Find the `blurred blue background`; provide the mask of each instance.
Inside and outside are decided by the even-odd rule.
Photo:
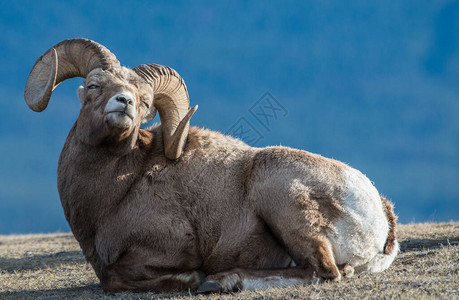
[[[257,2],[141,1],[0,1],[0,92],[2,96],[0,114],[0,234],[68,231],[56,188],[56,173],[58,157],[67,135],[78,114],[80,106],[75,91],[83,79],[79,78],[68,80],[56,89],[47,110],[39,114],[29,110],[23,99],[23,90],[28,74],[36,59],[52,46],[63,39],[81,37],[92,39],[108,47],[125,66],[132,67],[145,63],[158,63],[171,66],[179,72],[187,83],[192,104],[199,104],[199,109],[192,119],[193,125],[225,132],[242,122],[257,132],[258,140],[256,146],[281,145],[304,149],[343,161],[365,173],[382,193],[394,201],[401,223],[414,222],[459,220],[459,1],[340,1]],[[253,107],[266,100],[263,96],[270,96],[287,112],[273,116],[273,110],[268,127],[260,123]]]

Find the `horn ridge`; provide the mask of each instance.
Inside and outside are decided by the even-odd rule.
[[[154,64],[136,66],[133,70],[148,83],[153,87],[153,106],[158,110],[163,128],[163,139],[165,150],[165,154],[167,158],[174,160],[180,157],[185,146],[188,135],[189,127],[189,120],[198,107],[190,109],[188,91],[185,83],[182,77],[173,69],[166,66]]]

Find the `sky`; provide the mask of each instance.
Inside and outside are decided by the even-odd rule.
[[[8,1],[0,0],[0,88],[2,108],[0,112],[0,234],[69,231],[60,203],[56,185],[57,161],[66,137],[81,108],[75,92],[84,79],[78,78],[67,80],[54,91],[48,108],[42,113],[32,112],[24,102],[23,91],[27,77],[36,59],[52,46],[65,39],[83,37],[101,43],[113,52],[124,66],[131,67],[148,63],[168,65],[178,71],[187,84],[192,106],[198,103],[199,109],[192,119],[191,125],[211,129],[236,136],[253,146],[283,145],[316,153],[342,161],[366,174],[381,192],[395,203],[395,211],[402,223],[459,220],[459,1],[254,1]]]

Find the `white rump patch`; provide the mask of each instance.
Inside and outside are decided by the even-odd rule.
[[[396,241],[395,246],[392,252],[388,255],[381,253],[376,254],[368,263],[357,268],[357,272],[361,272],[364,271],[374,273],[381,272],[389,268],[399,251],[399,245],[398,241]]]
[[[370,263],[381,255],[385,262],[375,263],[381,266],[372,268],[372,272],[378,272],[388,268],[396,255],[384,255],[383,251],[389,230],[389,226],[380,197],[379,193],[367,177],[357,170],[349,167],[344,170],[343,174],[345,180],[346,194],[343,204],[345,215],[335,223],[336,232],[329,232],[327,235],[331,243],[336,263],[338,265],[347,263],[353,266],[356,270],[369,269],[362,266],[375,265]]]

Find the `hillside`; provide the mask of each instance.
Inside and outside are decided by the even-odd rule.
[[[401,225],[398,231],[401,248],[401,252],[390,269],[382,274],[361,274],[337,283],[325,283],[299,287],[280,289],[274,289],[252,292],[245,292],[223,295],[214,295],[210,298],[236,298],[240,299],[251,298],[267,298],[271,299],[290,298],[391,298],[400,294],[403,298],[459,298],[459,280],[458,276],[459,260],[459,222],[433,223]],[[178,298],[196,299],[205,297],[186,294],[159,295],[151,293],[143,294],[134,294],[126,293],[105,295],[99,285],[98,281],[89,264],[86,263],[77,243],[71,234],[63,233],[59,234],[25,235],[0,236],[0,299],[40,298],[45,299],[55,298],[102,299],[118,298],[125,299]]]

